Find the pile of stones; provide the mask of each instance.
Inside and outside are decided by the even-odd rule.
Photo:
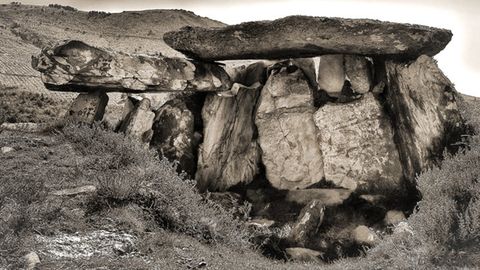
[[[252,206],[247,221],[250,226],[277,232],[265,252],[278,257],[286,256],[300,260],[329,261],[339,257],[360,254],[364,246],[372,245],[393,226],[403,221],[419,197],[415,188],[415,178],[418,173],[440,162],[445,149],[453,152],[466,128],[457,108],[455,88],[440,70],[432,57],[447,45],[452,36],[451,31],[423,26],[367,20],[293,16],[273,21],[252,22],[212,29],[186,27],[164,35],[165,42],[189,58],[170,58],[160,55],[133,55],[93,47],[80,41],[63,41],[51,48],[46,48],[32,60],[33,67],[42,73],[42,80],[49,90],[80,92],[66,117],[89,124],[100,121],[113,130],[121,132],[157,150],[161,155],[178,162],[179,168],[196,180],[199,190],[223,204],[234,208],[246,201]],[[152,106],[150,99],[137,97],[146,93],[168,93],[167,101],[159,106]],[[115,106],[110,106],[108,92],[126,93],[130,96]],[[230,60],[249,60],[249,65],[238,65]]]

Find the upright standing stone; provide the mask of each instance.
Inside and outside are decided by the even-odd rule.
[[[302,189],[318,182],[323,179],[323,159],[318,143],[319,139],[318,130],[313,120],[314,109],[312,91],[302,70],[294,67],[282,67],[278,70],[274,70],[263,89],[258,104],[255,121],[259,134],[259,141],[262,152],[262,159],[266,169],[266,177],[272,185],[279,189]]]
[[[105,127],[111,130],[116,131],[119,129],[122,123],[135,107],[131,99],[124,94],[121,99],[117,101],[109,100],[105,109],[105,113],[102,121]]]
[[[320,58],[318,73],[318,88],[325,91],[329,96],[334,97],[340,97],[345,81],[344,56],[342,55],[325,55]]]
[[[108,95],[103,91],[99,90],[93,92],[83,93],[79,94],[72,104],[67,114],[67,119],[88,124],[93,124],[94,121],[101,121],[105,112],[105,108],[108,102]]]
[[[453,85],[441,71],[434,60],[427,56],[420,56],[417,60],[408,64],[391,61],[386,61],[386,67],[388,79],[387,100],[387,105],[394,123],[397,144],[399,148],[400,158],[403,164],[405,176],[411,181],[413,187],[416,174],[433,165],[440,160],[446,146],[450,146],[460,140],[460,136],[465,132],[462,119],[457,107],[455,96],[456,92]]]
[[[152,128],[155,115],[150,108],[150,100],[146,98],[136,104],[135,109],[130,113],[120,129],[123,132],[128,136],[136,139],[141,142],[146,143],[150,142],[153,134]]]
[[[313,200],[302,209],[294,224],[290,233],[289,240],[298,245],[302,247],[306,246],[308,240],[317,233],[323,221],[325,209],[325,207],[320,200]]]
[[[185,103],[182,99],[179,98],[166,102],[156,113],[153,128],[153,136],[151,142],[151,146],[159,151],[161,155],[172,161],[178,161],[179,165],[178,170],[188,172],[192,177],[195,172],[196,162],[194,154],[194,117],[192,112],[187,107]]]
[[[256,130],[254,122],[253,115],[261,84],[257,83],[250,87],[246,87],[235,83],[233,87],[237,88],[235,96],[229,97],[224,97],[213,94],[207,96],[202,113],[202,117],[204,121],[204,140],[199,150],[199,157],[196,178],[199,190],[222,191],[240,183],[247,184],[252,181],[254,177],[259,171],[260,154],[258,145],[256,141]]]
[[[335,186],[354,190],[358,187],[373,192],[392,190],[398,191],[403,190],[402,177],[402,167],[397,149],[394,142],[394,136],[389,117],[384,112],[380,102],[370,93],[364,95],[362,99],[349,103],[341,104],[329,103],[320,108],[314,115],[316,125],[319,129],[321,138],[319,142],[324,159],[325,180],[332,182]]]

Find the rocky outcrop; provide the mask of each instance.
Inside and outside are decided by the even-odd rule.
[[[202,190],[225,190],[240,183],[247,184],[252,181],[254,177],[259,171],[260,154],[260,150],[256,140],[256,130],[253,117],[256,102],[261,85],[257,83],[250,87],[246,87],[238,84],[234,84],[236,95],[232,97],[224,97],[213,94],[208,96],[203,107],[202,115],[204,122],[204,140],[199,149],[199,157],[196,178],[198,187]]]
[[[454,86],[441,71],[434,60],[427,56],[422,56],[407,65],[387,60],[386,67],[388,79],[387,106],[395,128],[395,138],[404,170],[405,177],[411,181],[415,180],[416,174],[440,161],[445,147],[460,141],[460,135],[465,133],[462,120],[456,104]],[[416,183],[412,182],[413,188]]]
[[[223,69],[215,64],[192,61],[181,58],[171,58],[160,56],[132,55],[100,49],[75,40],[62,42],[51,48],[44,48],[40,55],[32,59],[32,67],[41,72],[42,81],[49,90],[70,91],[83,91],[98,87],[108,92],[147,92],[170,91],[219,91],[229,89],[231,84],[229,77]]]
[[[358,188],[371,194],[395,190],[396,191],[403,191],[403,184],[402,180],[403,174],[398,152],[394,140],[394,136],[390,121],[379,102],[372,93],[364,95],[362,99],[347,104],[329,103],[319,109],[314,116],[316,125],[318,126],[321,138],[319,144],[323,154],[325,179],[336,186],[354,190]]]
[[[262,90],[256,113],[255,123],[258,129],[259,137],[258,141],[262,150],[262,161],[265,166],[267,179],[273,186],[279,189],[292,189],[305,188],[319,182],[324,177],[323,168],[323,158],[318,144],[319,138],[317,129],[313,120],[314,105],[312,91],[301,69],[294,66],[282,67],[278,70],[274,70]]]
[[[87,124],[92,124],[96,121],[102,120],[105,112],[105,109],[109,99],[105,92],[100,90],[91,92],[79,94],[72,103],[67,113],[66,118],[70,120],[70,121],[79,122]]]
[[[292,16],[276,20],[252,22],[218,28],[212,28],[186,27],[176,31],[166,33],[163,38],[168,45],[194,59],[213,60],[256,59],[281,59],[311,57],[326,54],[341,54],[380,55],[395,58],[408,58],[413,59],[423,54],[433,56],[442,50],[451,39],[452,33],[448,30],[416,25],[394,23],[363,19],[349,19],[299,16]]]
[[[172,161],[179,161],[178,170],[187,172],[191,176],[195,175],[196,161],[194,153],[194,149],[196,145],[196,141],[194,137],[194,115],[187,107],[184,101],[178,98],[167,102],[156,112],[153,127],[153,136],[150,143],[151,147],[157,150],[160,155]]]

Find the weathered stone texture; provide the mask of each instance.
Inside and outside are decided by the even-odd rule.
[[[194,176],[196,165],[196,160],[194,154],[195,141],[194,136],[194,115],[187,107],[185,103],[182,99],[178,98],[167,102],[156,111],[153,127],[153,136],[150,145],[159,152],[161,156],[163,156],[172,161],[179,161],[178,170],[187,172],[190,175]]]
[[[164,40],[168,45],[194,59],[215,60],[256,59],[283,59],[309,57],[327,54],[341,54],[380,55],[397,58],[408,58],[413,59],[422,54],[433,56],[442,50],[451,39],[452,33],[448,30],[416,25],[404,24],[365,19],[351,19],[299,16],[291,16],[277,20],[250,22],[218,28],[185,27],[177,31],[169,32],[164,35]]]
[[[305,188],[320,181],[323,177],[323,159],[318,143],[318,131],[313,120],[313,114],[314,110],[312,93],[304,74],[301,70],[290,67],[283,67],[271,74],[262,91],[258,104],[255,121],[259,134],[259,143],[262,150],[262,161],[265,166],[267,178],[273,186],[279,189],[292,189]]]
[[[223,69],[216,64],[191,61],[181,58],[171,58],[160,56],[134,55],[100,49],[75,40],[62,42],[51,48],[44,48],[40,55],[32,59],[32,67],[42,73],[42,80],[48,89],[63,91],[83,91],[94,88],[100,88],[109,92],[147,92],[170,91],[219,91],[229,89],[231,85],[229,77]]]
[[[260,150],[256,140],[256,130],[253,117],[256,102],[261,85],[257,83],[252,87],[247,87],[237,84],[233,85],[238,88],[236,95],[232,97],[224,97],[213,94],[209,95],[206,100],[202,112],[202,117],[204,121],[204,140],[199,150],[199,157],[196,178],[198,186],[202,190],[225,190],[239,183],[248,184],[259,171],[258,165],[260,161]]]
[[[93,92],[83,93],[79,94],[74,100],[71,105],[69,110],[67,113],[66,118],[72,121],[85,123],[88,124],[93,124],[94,121],[98,121],[102,120],[105,112],[105,108],[108,102],[108,97],[104,91],[98,90]]]
[[[465,133],[462,119],[457,107],[455,96],[456,92],[453,85],[441,71],[434,60],[427,56],[422,56],[409,64],[387,61],[386,66],[388,79],[387,106],[393,120],[396,133],[396,139],[405,175],[410,181],[414,181],[416,174],[440,161],[445,148],[460,140],[460,135]]]
[[[335,186],[354,190],[361,186],[371,192],[390,190],[403,190],[402,180],[403,174],[398,152],[394,142],[394,135],[389,118],[384,112],[380,103],[371,93],[365,95],[359,100],[349,103],[341,104],[329,103],[319,109],[314,116],[316,125],[319,129],[321,138],[319,142],[324,159],[325,180],[332,182]]]

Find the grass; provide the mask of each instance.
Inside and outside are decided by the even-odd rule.
[[[68,102],[60,102],[45,94],[18,91],[18,89],[10,87],[10,88],[0,85],[0,124],[5,122],[14,123],[30,122],[41,123],[50,122],[56,120],[60,117],[65,114],[68,108]]]

